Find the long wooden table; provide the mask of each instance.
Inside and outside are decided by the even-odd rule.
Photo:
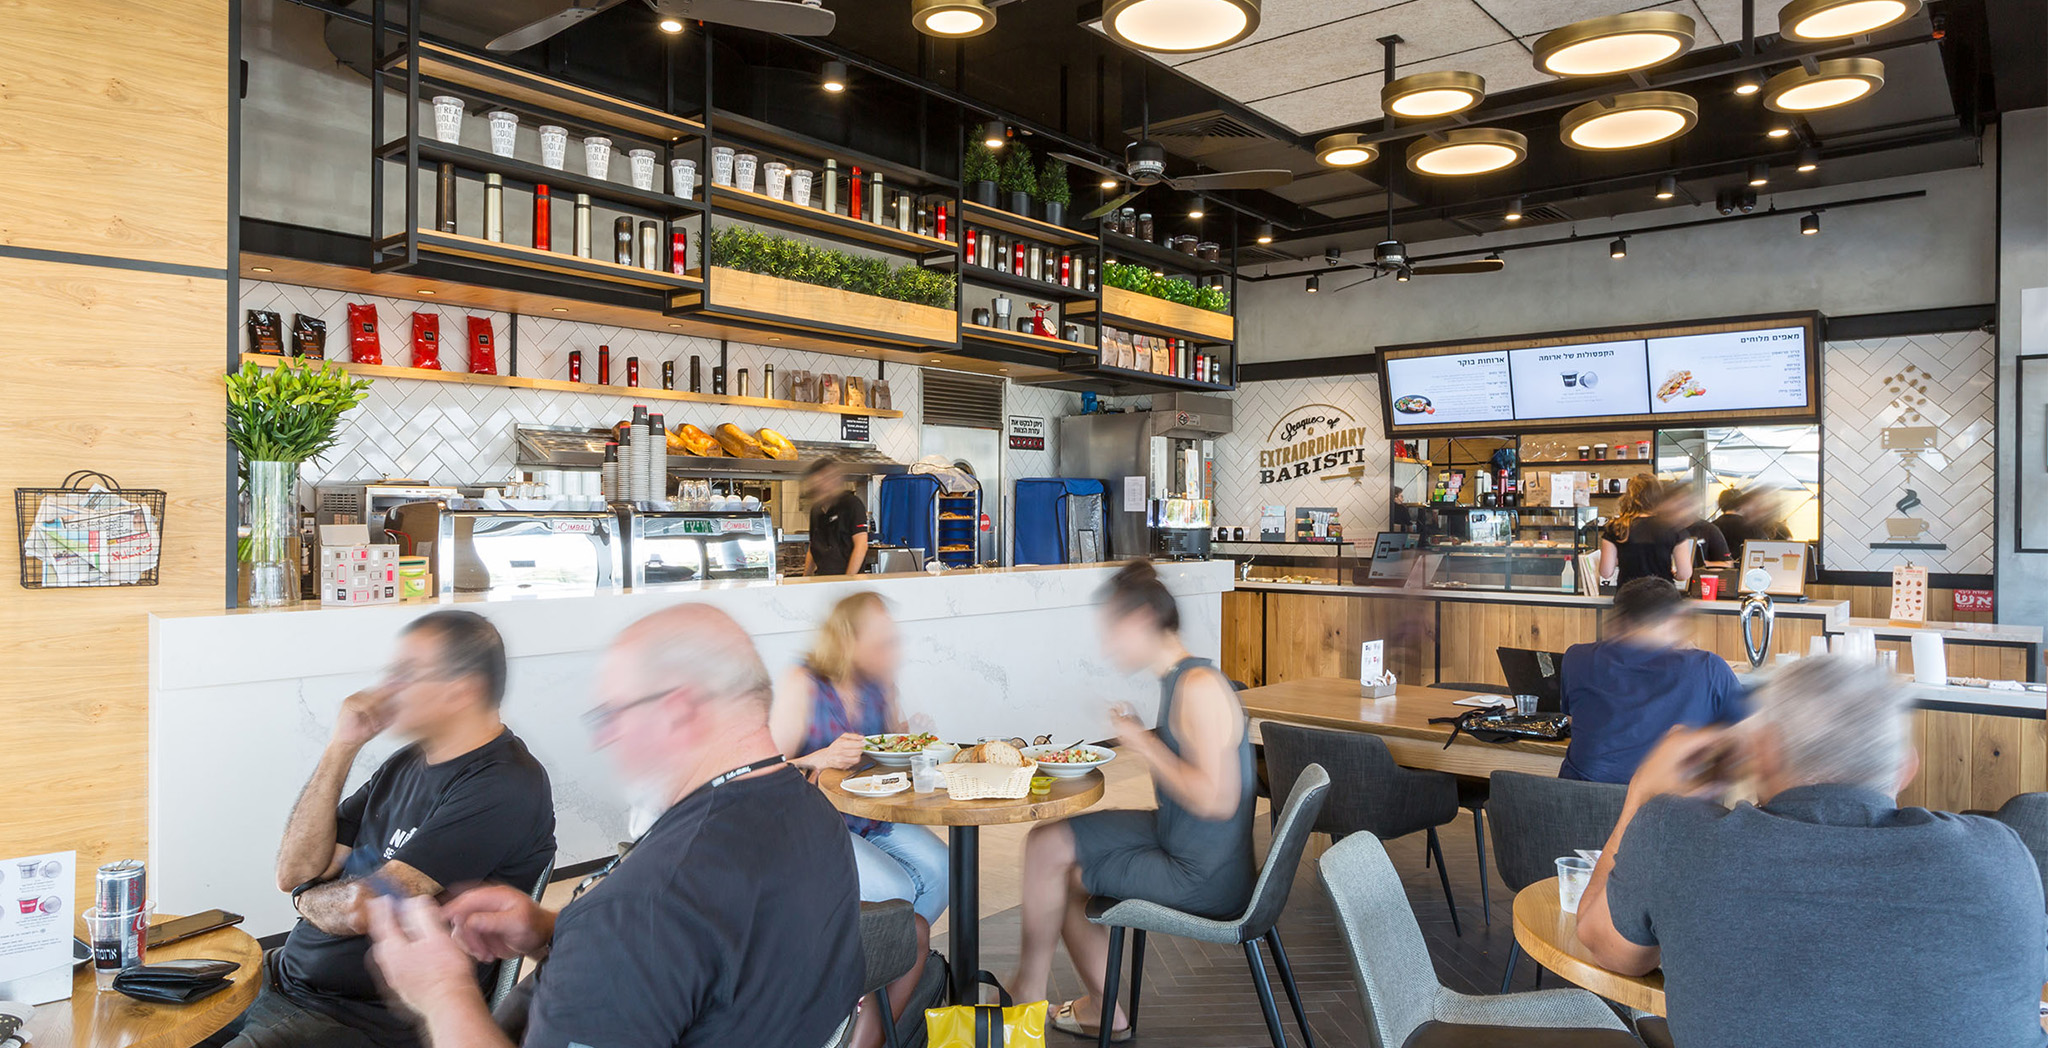
[[[1397,764],[1483,778],[1494,771],[1516,771],[1555,777],[1567,750],[1564,742],[1522,741],[1498,744],[1482,742],[1462,732],[1446,747],[1452,731],[1450,725],[1428,723],[1432,718],[1453,717],[1472,709],[1454,702],[1468,693],[1401,684],[1393,696],[1377,699],[1364,698],[1358,680],[1322,676],[1244,690],[1239,696],[1257,730],[1261,720],[1341,730],[1370,732],[1382,737]]]

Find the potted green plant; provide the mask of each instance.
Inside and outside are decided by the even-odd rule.
[[[1020,216],[1029,217],[1032,213],[1031,200],[1037,191],[1037,179],[1029,150],[1019,142],[1013,142],[1002,162],[999,183],[1003,196],[1003,209]]]
[[[1068,163],[1048,155],[1039,173],[1037,196],[1043,208],[1045,221],[1056,226],[1064,226],[1065,208],[1071,201],[1071,190],[1068,180]]]
[[[967,185],[970,199],[989,207],[997,207],[999,168],[995,154],[983,142],[977,141],[970,144],[964,163],[963,180]]]
[[[299,465],[333,448],[341,416],[365,399],[370,380],[352,379],[343,368],[325,361],[316,366],[281,357],[269,372],[251,360],[226,378],[228,437],[244,460],[251,508],[246,559],[250,563],[249,604],[256,607],[282,606],[297,600],[298,570],[289,557],[291,538],[298,533],[297,488]]]

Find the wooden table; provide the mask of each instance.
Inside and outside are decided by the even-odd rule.
[[[851,770],[825,770],[818,783],[831,803],[844,814],[876,820],[948,828],[951,925],[949,948],[955,1002],[978,1000],[974,974],[979,968],[978,895],[978,830],[979,826],[1026,823],[1067,817],[1087,809],[1102,798],[1106,783],[1100,771],[1092,770],[1080,777],[1055,779],[1049,794],[1013,800],[954,801],[943,788],[925,794],[910,790],[880,798],[857,796],[839,788],[844,779],[878,772],[906,770],[867,765]]]
[[[1325,677],[1298,680],[1240,691],[1240,699],[1251,718],[1339,730],[1364,731],[1381,736],[1398,765],[1484,778],[1494,771],[1516,771],[1551,777],[1557,776],[1566,750],[1566,742],[1524,741],[1498,744],[1482,742],[1462,733],[1446,748],[1452,726],[1428,723],[1432,718],[1457,716],[1473,708],[1454,704],[1464,692],[1401,684],[1391,698],[1364,699],[1358,680]]]
[[[40,1005],[26,1027],[33,1035],[32,1048],[188,1048],[216,1032],[247,1009],[262,985],[262,951],[255,938],[233,927],[209,932],[178,943],[147,951],[147,962],[193,958],[212,958],[240,963],[228,988],[190,1005],[146,1003],[113,991],[99,992],[91,964],[81,966],[75,973],[71,1000]]]
[[[1664,978],[1660,970],[1641,976],[1627,976],[1605,968],[1595,961],[1576,935],[1576,915],[1564,912],[1560,904],[1557,878],[1553,877],[1529,885],[1516,894],[1513,907],[1514,939],[1533,961],[1569,981],[1617,1003],[1662,1016],[1666,1014]]]

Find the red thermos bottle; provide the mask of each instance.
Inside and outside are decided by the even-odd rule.
[[[610,354],[608,345],[601,345],[599,349],[598,366],[598,384],[610,385]]]
[[[978,264],[978,257],[976,253],[977,231],[972,227],[967,227],[963,233],[963,244],[962,259],[969,264]]]
[[[948,224],[947,207],[945,203],[939,203],[936,208],[935,225],[935,236],[940,239],[948,239]]]
[[[630,356],[627,361],[627,386],[638,388],[640,368],[638,356]]]
[[[849,216],[858,219],[863,217],[862,200],[862,170],[857,166],[851,167],[848,192]]]
[[[533,247],[538,250],[551,250],[551,227],[550,206],[551,202],[549,187],[545,185],[536,185],[533,207]]]
[[[579,349],[569,353],[569,380],[573,382],[582,382],[582,353]]]

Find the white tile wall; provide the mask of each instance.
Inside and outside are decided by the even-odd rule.
[[[1330,404],[1351,418],[1353,424],[1379,433],[1383,425],[1377,376],[1362,375],[1247,383],[1234,392],[1233,431],[1216,441],[1216,523],[1256,532],[1262,505],[1286,506],[1289,521],[1297,506],[1336,506],[1349,538],[1369,541],[1373,533],[1386,527],[1390,494],[1390,443],[1382,437],[1369,438],[1363,448],[1364,470],[1358,478],[1324,479],[1314,476],[1262,484],[1259,475],[1259,451],[1281,442],[1274,430],[1283,417],[1308,404]]]
[[[1995,340],[1989,333],[1966,332],[1827,344],[1824,360],[1823,507],[1824,564],[1835,570],[1886,570],[1909,561],[1939,572],[1987,574],[1993,570],[1995,477]],[[1881,431],[1894,426],[1936,426],[1939,443],[1909,470],[1904,456],[1881,447]],[[1870,544],[1888,541],[1886,518],[1904,516],[1927,521],[1931,529],[1917,541],[1946,545],[1944,550],[1873,550]],[[1902,513],[1895,507],[1910,488],[1921,504]]]

